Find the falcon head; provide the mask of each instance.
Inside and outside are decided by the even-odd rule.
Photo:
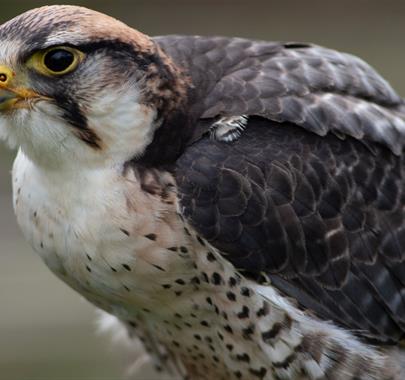
[[[0,137],[8,141],[11,146],[20,146],[26,155],[38,163],[49,166],[71,162],[92,165],[115,164],[141,155],[152,141],[155,132],[167,115],[177,108],[186,91],[186,81],[173,63],[149,37],[106,15],[80,7],[70,6],[48,6],[29,11],[0,26]]]

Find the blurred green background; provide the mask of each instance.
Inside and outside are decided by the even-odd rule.
[[[310,41],[359,55],[380,71],[401,94],[405,94],[405,22],[405,1],[385,1],[349,0],[339,1],[288,0],[280,1],[148,0],[116,1],[80,1],[73,4],[88,6],[118,18],[150,35],[174,33],[240,36],[271,40]],[[19,232],[15,222],[11,206],[10,173],[13,154],[0,145],[0,380],[59,380],[66,379],[81,380],[100,379],[116,380],[124,379],[121,356],[105,337],[96,334],[94,308],[55,278],[31,251]],[[53,3],[44,1],[1,0],[0,23],[30,8]]]

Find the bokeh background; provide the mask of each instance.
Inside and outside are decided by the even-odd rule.
[[[111,1],[79,1],[74,4],[90,7],[114,16],[150,35],[177,33],[239,36],[270,40],[310,41],[358,55],[370,63],[391,82],[401,95],[405,95],[405,1],[342,0],[338,1],[290,0],[277,1],[177,0],[141,0],[127,1],[115,0]],[[91,306],[54,277],[24,242],[15,222],[11,206],[10,171],[14,153],[0,146],[0,380],[119,380],[124,378],[121,354],[105,338],[96,333],[95,314]],[[20,13],[31,8],[52,3],[45,1],[0,0],[0,24]],[[146,374],[142,379],[151,379]]]

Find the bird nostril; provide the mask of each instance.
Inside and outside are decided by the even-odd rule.
[[[2,73],[0,73],[0,82],[6,82],[8,77],[7,76],[6,74]]]

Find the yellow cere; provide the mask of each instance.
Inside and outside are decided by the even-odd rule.
[[[18,80],[16,73],[6,65],[0,65],[0,111],[3,112],[11,110],[18,108],[25,108],[27,105],[26,100],[31,99],[39,98],[46,99],[47,97],[41,95],[32,90],[21,85],[21,78]]]
[[[0,65],[0,86],[2,86],[3,87],[8,85],[8,84],[12,79],[15,75],[13,71],[8,67],[3,65]]]

